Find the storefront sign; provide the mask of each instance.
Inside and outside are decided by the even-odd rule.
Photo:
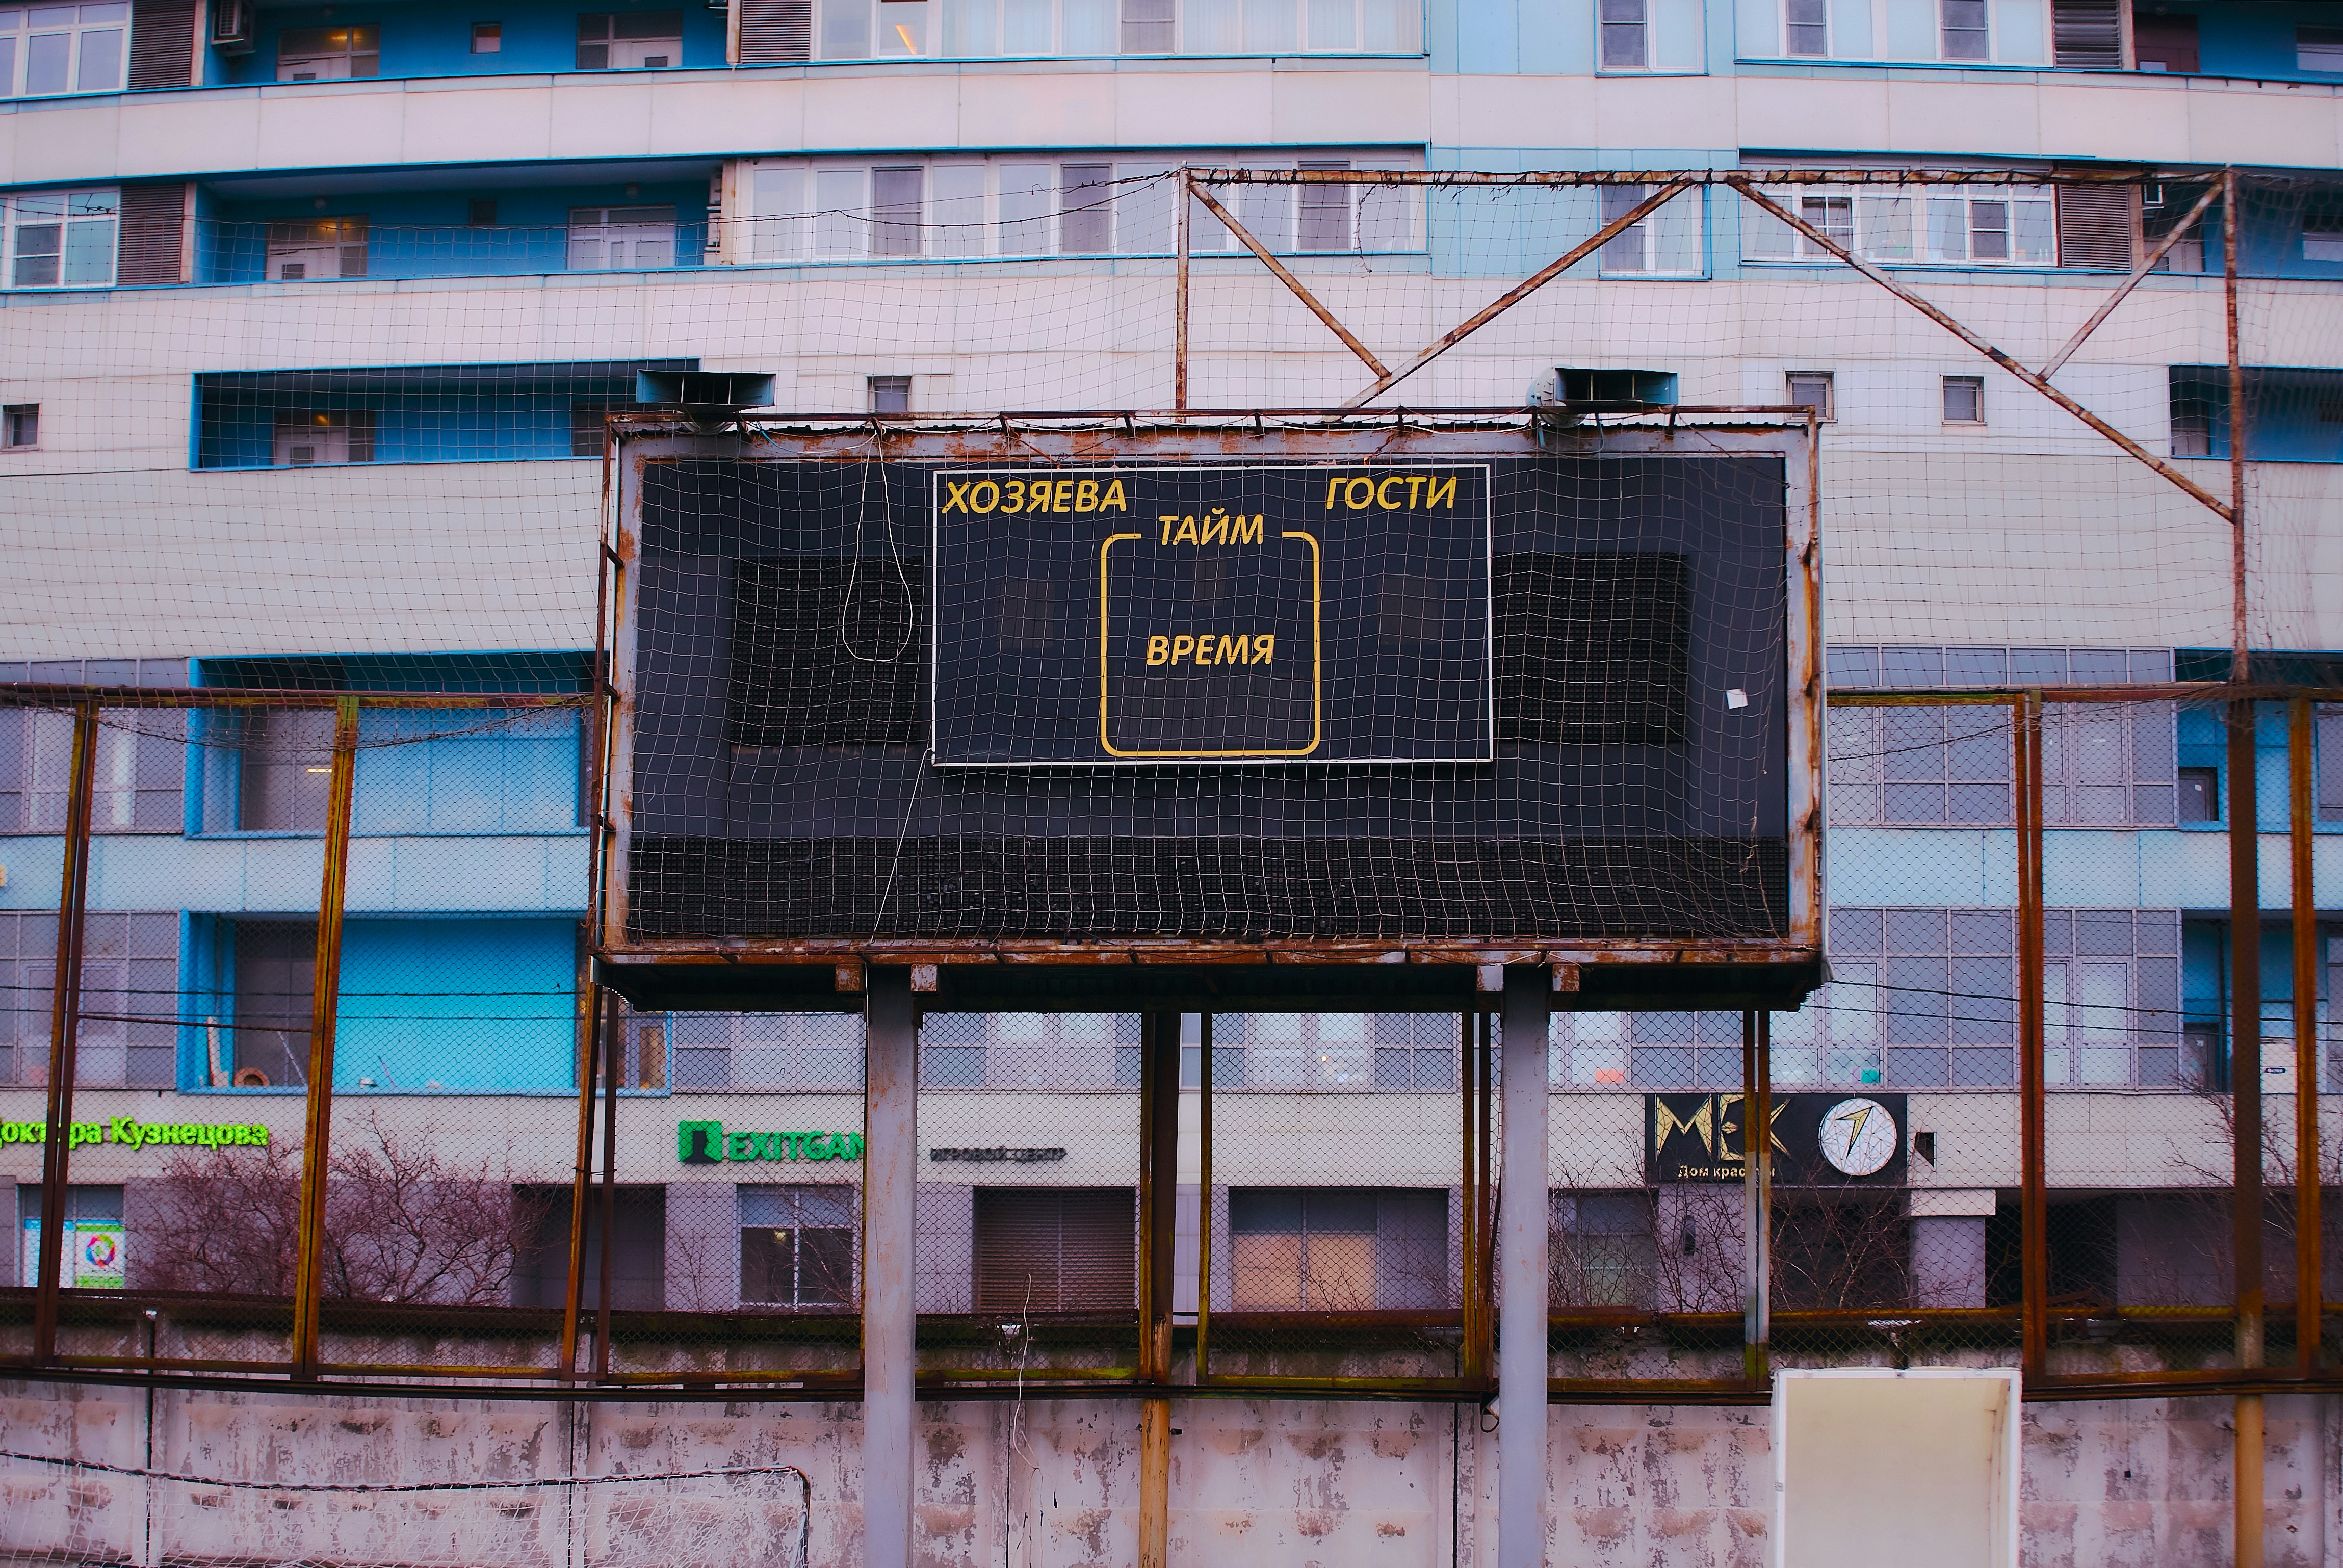
[[[997,1162],[1038,1163],[1063,1161],[1069,1153],[1065,1148],[1017,1148],[996,1146],[988,1148],[930,1148],[930,1158],[932,1162],[962,1162],[976,1163]]]
[[[1774,1096],[1771,1111],[1775,1181],[1785,1185],[1899,1185],[1907,1171],[1906,1096],[1797,1093]],[[1646,1181],[1654,1183],[1742,1181],[1745,1172],[1745,1097],[1739,1092],[1646,1095],[1644,1119]]]
[[[119,1143],[136,1148],[162,1145],[210,1148],[268,1146],[271,1130],[265,1124],[145,1123],[127,1118],[113,1118],[104,1121],[68,1123],[69,1150],[103,1143]],[[0,1144],[38,1144],[45,1142],[45,1124],[38,1121],[0,1122]]]
[[[711,1121],[690,1121],[678,1123],[677,1159],[685,1164],[711,1164],[724,1161],[860,1160],[864,1149],[864,1136],[859,1132],[785,1131],[727,1131],[722,1123]]]

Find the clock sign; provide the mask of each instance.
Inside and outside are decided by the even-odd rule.
[[[1894,1159],[1900,1147],[1901,1132],[1889,1111],[1874,1099],[1856,1097],[1836,1101],[1824,1114],[1815,1133],[1819,1151],[1831,1167],[1847,1176],[1866,1177],[1881,1170]]]

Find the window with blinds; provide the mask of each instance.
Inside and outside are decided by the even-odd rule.
[[[132,91],[188,86],[196,84],[194,70],[195,6],[191,0],[133,0],[127,86]]]
[[[188,186],[183,181],[126,185],[121,188],[116,282],[124,286],[168,286],[186,282],[186,216]]]
[[[739,0],[739,58],[742,64],[789,63],[808,60],[811,52],[812,23],[812,0]]]
[[[2135,264],[2135,236],[2140,226],[2140,191],[2135,185],[2057,186],[2056,198],[2059,266],[2128,272]]]
[[[973,1296],[979,1312],[1113,1311],[1132,1309],[1136,1300],[1136,1198],[1131,1188],[980,1187],[973,1193]]]
[[[2054,62],[2062,68],[2114,70],[2125,68],[2122,41],[2122,0],[2053,0]]]

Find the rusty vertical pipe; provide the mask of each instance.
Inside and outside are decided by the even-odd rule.
[[[1745,1258],[1745,1378],[1755,1388],[1770,1384],[1771,1123],[1770,1016],[1763,1011],[1750,1010],[1744,1013],[1744,1088],[1743,1120]]]
[[[1192,175],[1184,166],[1178,173],[1175,189],[1177,206],[1175,221],[1174,378],[1172,408],[1184,411],[1189,407]]]
[[[601,1221],[598,1261],[598,1297],[596,1306],[595,1374],[598,1380],[608,1379],[610,1371],[613,1277],[616,1219],[616,1115],[622,1050],[611,1049],[601,1051],[603,1072],[603,1157],[600,1194]],[[604,993],[603,1030],[606,1040],[615,1032],[611,1027],[617,1004],[614,995]]]
[[[2046,1305],[2049,1285],[2046,1187],[2046,1027],[2044,957],[2043,707],[2039,689],[2022,693],[2012,709],[2017,884],[2018,1036],[2021,1097],[2021,1177],[2022,1375],[2027,1382],[2040,1380],[2046,1372]]]
[[[1159,1387],[1168,1383],[1171,1371],[1172,1257],[1176,1225],[1178,1111],[1182,1014],[1149,1012],[1141,1018],[1140,1202],[1140,1381]],[[1140,1568],[1168,1568],[1168,1502],[1171,1406],[1167,1398],[1141,1399],[1141,1441],[1137,1561]]]
[[[1458,1038],[1460,1135],[1458,1263],[1460,1322],[1458,1369],[1460,1378],[1469,1385],[1481,1375],[1478,1340],[1478,1303],[1476,1289],[1479,1194],[1476,1179],[1476,1055],[1474,1015],[1469,1012],[1457,1014]]]
[[[52,1003],[52,1027],[35,1322],[35,1356],[42,1363],[55,1361],[64,1266],[63,1236],[68,1190],[87,887],[90,855],[98,709],[90,704],[75,709]]]
[[[2258,793],[2255,704],[2247,699],[2228,704],[2227,769],[2230,778],[2229,819],[2233,1047],[2230,1055],[2230,1084],[2233,1111],[2234,1231],[2237,1360],[2242,1370],[2264,1365],[2264,1179]],[[2261,1568],[2264,1542],[2264,1405],[2259,1393],[2240,1393],[2235,1400],[2234,1545],[2237,1568]]]
[[[578,977],[578,1109],[560,1359],[561,1375],[566,1379],[576,1374],[583,1282],[585,1207],[589,1196],[592,1170],[593,1100],[598,1077],[602,1034],[600,987],[591,979],[591,954],[581,954]]]
[[[2318,1367],[2322,1323],[2322,1166],[2318,1131],[2318,1095],[2321,1081],[2318,1046],[2318,944],[2314,872],[2313,708],[2310,699],[2297,697],[2289,702],[2288,732],[2293,1021],[2295,1037],[2296,1335],[2297,1368],[2307,1374]]]
[[[1493,1171],[1495,1131],[1493,1026],[1492,1014],[1475,1011],[1478,1103],[1477,1183],[1479,1194],[1477,1278],[1479,1342],[1478,1355],[1484,1387],[1493,1373],[1495,1220],[1496,1185]]]
[[[359,713],[357,698],[345,694],[337,703],[323,870],[313,971],[313,1000],[296,1273],[293,1360],[297,1378],[312,1379],[317,1375],[327,1205],[331,1160],[331,1119],[340,960]]]

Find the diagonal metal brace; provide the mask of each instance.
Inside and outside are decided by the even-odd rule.
[[[1852,267],[1898,297],[2204,505],[2223,520],[2235,524],[2236,510],[2087,407],[1937,307],[1786,210],[1744,178],[1729,178],[1725,183],[1806,237],[1810,243]]]
[[[2205,192],[2181,221],[2171,229],[2123,283],[2098,307],[2057,353],[2045,365],[2040,374],[2046,379],[2056,374],[2115,308],[2161,263],[2167,255],[2195,225],[2221,192],[2220,183],[2209,183]]]
[[[1701,176],[1674,179],[1489,305],[1419,353],[1413,361],[1396,372],[1383,371],[1375,383],[1340,406],[1353,409],[1408,377],[1537,289],[1599,249],[1670,199],[1701,182]]]
[[[1194,197],[1209,210],[1307,307],[1357,357],[1379,376],[1390,376],[1382,362],[1321,303],[1291,270],[1284,266],[1191,175],[1182,179]]]

